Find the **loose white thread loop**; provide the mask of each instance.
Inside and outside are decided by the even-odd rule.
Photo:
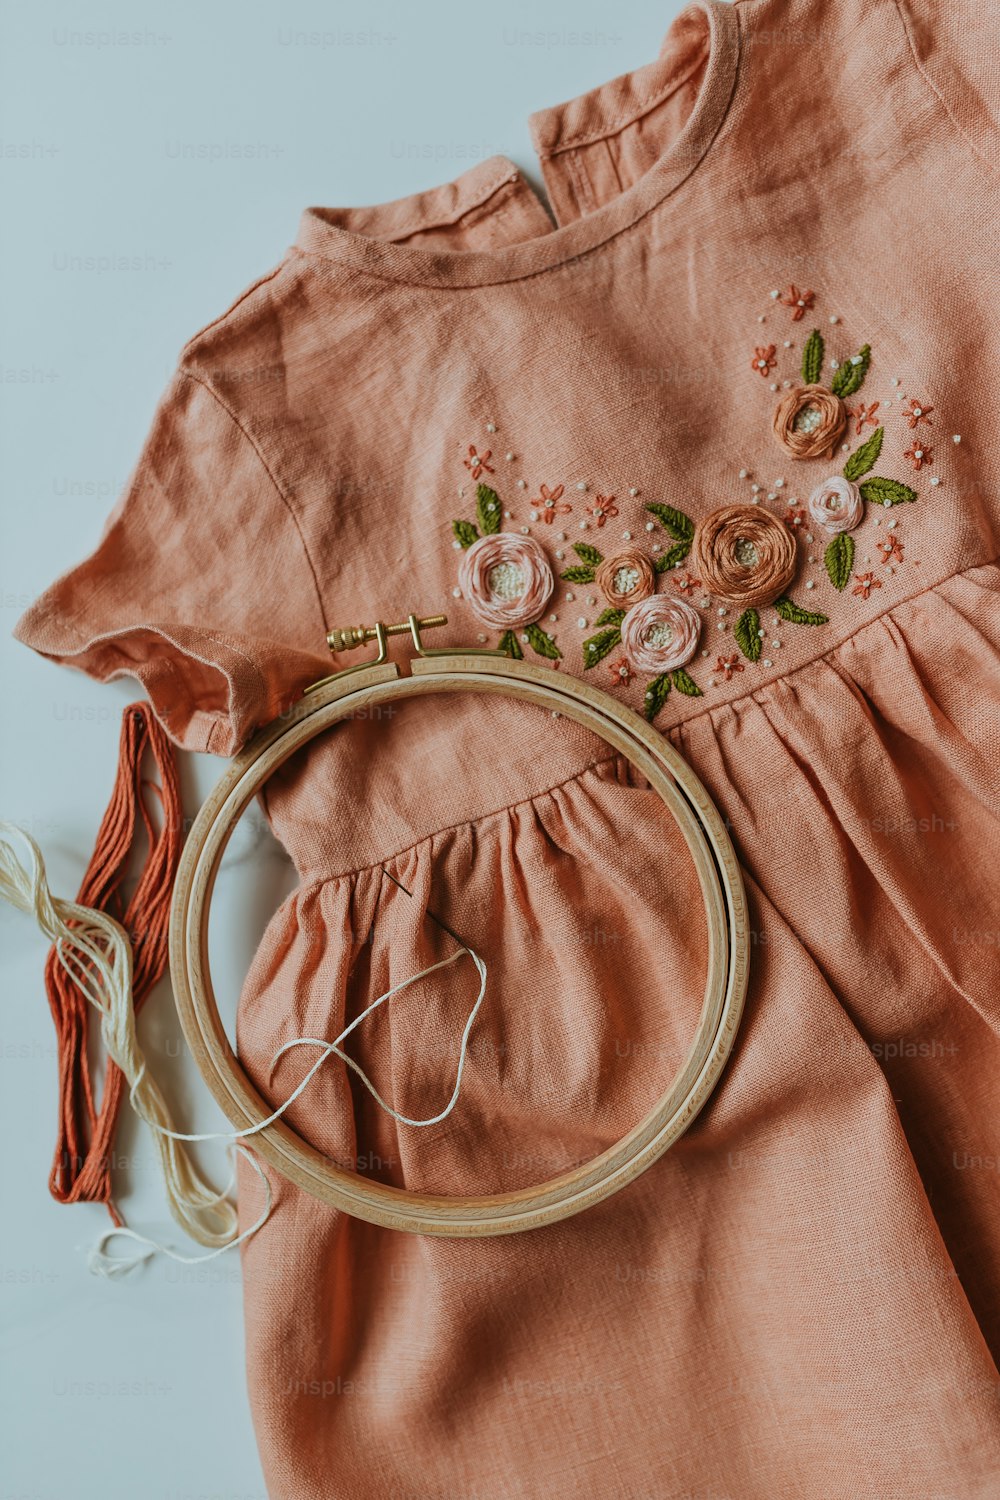
[[[187,1257],[129,1228],[110,1227],[99,1238],[88,1257],[91,1271],[110,1278],[121,1276],[159,1252],[185,1265],[209,1261],[255,1234],[269,1218],[272,1204],[271,1184],[257,1160],[238,1143],[277,1121],[304,1091],[331,1054],[338,1056],[360,1079],[383,1110],[399,1123],[418,1128],[439,1123],[451,1113],[459,1097],[471,1030],[486,993],[487,965],[472,949],[461,943],[456,952],[397,984],[376,999],[332,1041],[301,1036],[287,1041],[273,1056],[271,1070],[284,1053],[297,1046],[320,1047],[323,1052],[291,1094],[269,1117],[238,1132],[183,1133],[175,1130],[166,1102],[150,1072],[136,1035],[132,993],[132,951],[126,932],[107,914],[53,896],[47,882],[43,857],[33,839],[16,825],[0,819],[0,897],[35,920],[42,933],[55,945],[59,960],[101,1015],[101,1035],[106,1050],[130,1083],[129,1102],[157,1139],[168,1200],[174,1217],[192,1238],[213,1249],[206,1255]],[[463,1029],[454,1088],[446,1106],[433,1117],[418,1120],[396,1111],[381,1096],[363,1069],[340,1046],[369,1015],[407,987],[459,960],[468,953],[480,976],[479,992]],[[239,1235],[236,1205],[227,1197],[233,1183],[216,1193],[203,1181],[181,1143],[225,1141],[242,1153],[265,1185],[266,1205],[256,1223]],[[128,1238],[146,1248],[129,1257],[108,1257],[103,1247],[116,1236]],[[23,841],[30,855],[30,869],[21,864],[10,842],[13,834]]]

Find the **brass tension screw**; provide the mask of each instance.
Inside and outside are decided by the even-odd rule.
[[[345,628],[335,628],[330,631],[326,638],[329,649],[334,653],[350,651],[378,638],[380,630],[385,637],[412,633],[412,617],[406,621],[396,624],[370,627],[360,626]],[[447,616],[442,615],[416,619],[417,628],[421,630],[439,627],[447,624]]]

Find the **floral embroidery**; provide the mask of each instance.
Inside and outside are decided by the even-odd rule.
[[[600,562],[596,569],[594,580],[610,604],[616,607],[628,607],[650,596],[656,589],[656,575],[650,559],[637,548],[629,548]]]
[[[765,347],[760,345],[754,349],[754,355],[750,366],[766,379],[772,370],[777,367],[776,352],[776,346],[772,344]]]
[[[876,414],[879,410],[881,403],[877,401],[868,406],[862,403],[856,408],[848,408],[848,417],[855,422],[855,434],[859,436],[863,435],[865,425],[876,427],[880,424]]]
[[[468,457],[463,460],[464,465],[470,472],[474,480],[479,480],[484,472],[491,474],[495,472],[489,462],[492,456],[491,450],[487,450],[484,454],[480,455],[474,445],[470,445],[468,449]]]
[[[933,453],[930,447],[920,444],[915,441],[903,455],[911,464],[915,471],[919,472],[925,464],[930,465],[933,461]]]
[[[867,599],[872,589],[882,588],[882,582],[871,571],[863,574],[855,575],[855,585],[852,594]]]
[[[714,672],[721,674],[726,682],[730,681],[733,675],[745,671],[744,667],[735,653],[727,657],[718,656]]]
[[[502,507],[497,493],[482,482],[477,487],[477,523],[462,519],[453,521],[452,528],[456,543],[464,552],[459,568],[458,590],[479,620],[501,631],[500,648],[519,660],[523,655],[516,631],[520,629],[533,650],[546,659],[557,660],[561,654],[555,641],[538,623],[554,588],[554,575],[544,552],[534,538],[501,531]]]
[[[673,507],[659,503],[648,503],[645,510],[655,517],[674,539],[674,544],[657,558],[655,566],[657,572],[664,572],[677,566],[686,559],[691,549],[695,528],[694,523],[688,515]]]
[[[795,539],[777,518],[759,507],[735,505],[719,508],[697,524],[693,544],[693,561],[709,592],[720,599],[749,607],[770,602],[787,587],[795,573],[797,560]]]
[[[778,402],[772,422],[774,435],[780,447],[792,458],[805,460],[831,456],[847,425],[847,412],[840,398],[821,384],[812,383],[788,391]]]
[[[627,659],[623,657],[616,663],[610,665],[609,670],[615,684],[627,685],[633,680],[634,674]]]
[[[785,525],[794,531],[802,527],[807,517],[807,513],[804,507],[794,504],[789,504],[784,520]]]
[[[934,408],[911,398],[907,409],[903,413],[910,429],[917,428],[922,420],[929,425],[933,425],[930,415]]]
[[[614,495],[607,497],[598,494],[589,508],[589,512],[598,528],[603,528],[609,518],[616,518],[619,514]]]
[[[854,530],[863,519],[864,509],[859,488],[856,484],[840,476],[831,476],[814,489],[809,498],[809,514],[816,523],[831,533],[840,533]]]
[[[792,321],[797,322],[803,318],[806,310],[813,307],[815,300],[815,294],[812,290],[800,291],[794,284],[790,284],[778,299],[781,305],[792,309]]]
[[[904,558],[904,549],[899,537],[891,536],[877,544],[877,549],[882,555],[882,565],[888,565],[895,561],[902,562]]]
[[[539,497],[532,501],[532,519],[541,520],[547,524],[551,524],[557,515],[564,515],[572,513],[572,505],[568,503],[558,504],[563,496],[565,487],[561,484],[551,491],[546,484],[541,484]]]
[[[654,675],[644,694],[644,713],[651,722],[663,707],[672,687],[687,696],[702,696],[701,691],[683,668],[696,652],[702,621],[697,611],[684,600],[658,595],[639,602],[630,609],[621,622],[619,634],[628,664],[638,672]]]
[[[701,579],[693,576],[690,571],[686,571],[681,575],[672,579],[676,587],[683,592],[689,592],[701,586]]]

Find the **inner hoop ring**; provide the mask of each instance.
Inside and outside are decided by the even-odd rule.
[[[280,1118],[253,1136],[253,1148],[281,1173],[321,1201],[367,1221],[398,1230],[449,1237],[483,1237],[536,1228],[568,1217],[619,1191],[658,1159],[690,1126],[713,1091],[734,1044],[749,978],[749,936],[745,890],[733,847],[721,817],[697,776],[666,740],[634,712],[589,683],[543,668],[493,655],[440,652],[411,662],[411,675],[403,676],[396,661],[358,668],[313,690],[293,711],[265,728],[236,756],[203,805],[186,840],[174,890],[170,928],[170,970],[183,1032],[202,1076],[227,1119],[239,1131],[258,1124],[274,1111],[248,1079],[225,1033],[211,979],[208,950],[209,907],[219,866],[237,820],[271,774],[318,734],[363,709],[407,698],[460,691],[505,696],[547,707],[588,728],[620,752],[641,773],[671,810],[694,861],[705,905],[708,939],[706,989],[696,1034],[678,1073],[648,1115],[615,1145],[588,1162],[548,1181],[516,1192],[476,1197],[448,1197],[411,1192],[372,1181],[333,1163]]]

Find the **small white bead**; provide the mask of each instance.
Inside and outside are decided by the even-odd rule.
[[[782,477],[780,477],[774,481],[775,489],[780,489],[784,487],[786,480]]]
[[[831,315],[829,320],[832,325],[835,325],[839,323],[839,316],[834,314],[835,315]]]
[[[717,681],[715,677],[712,677],[708,679],[709,685],[713,687],[717,685]],[[702,653],[707,654],[708,653]]]
[[[630,541],[632,538],[632,534],[630,530],[625,530],[622,534],[623,540]]]
[[[922,408],[916,405],[913,409],[914,416],[919,417],[923,415]]]
[[[898,520],[894,518],[888,521],[888,529],[893,530],[897,528],[898,524]]]
[[[777,494],[774,492],[769,492],[766,498],[770,501],[773,501],[777,499]]]
[[[780,290],[772,290],[769,294],[772,300],[777,300],[780,295]]]
[[[763,658],[763,667],[770,668],[773,664],[772,660],[768,658]]]
[[[539,519],[539,512],[536,510],[532,510],[530,513],[530,520],[533,522],[537,522]]]
[[[791,381],[787,379],[782,382],[782,389],[789,389],[791,386]]]
[[[941,479],[937,476],[933,476],[930,482],[933,487],[937,487],[941,485]]]
[[[806,585],[807,590],[811,590],[815,588],[815,582],[812,580],[807,580]]]
[[[784,346],[787,350],[792,347],[792,340],[784,340]]]
[[[755,482],[751,486],[751,491],[755,494],[759,492],[761,488],[759,484]]]
[[[574,602],[575,598],[575,593],[571,591],[567,591],[565,595],[565,602],[570,603]]]
[[[557,614],[552,613],[549,617],[549,623],[557,623],[558,618]]]
[[[758,637],[763,638],[766,632],[762,628],[757,631]]]
[[[661,551],[661,543],[653,543],[652,548],[654,553]]]
[[[717,627],[720,632],[724,632],[726,629],[726,623],[723,621],[719,621]]]
[[[587,597],[587,603],[592,606],[596,605],[597,601],[597,597],[592,595]]]
[[[557,549],[555,553],[556,558],[560,561],[564,559],[565,554],[562,549]]]
[[[705,658],[709,657],[710,653],[707,649],[703,649],[701,653],[701,657]]]
[[[728,611],[727,607],[722,606],[718,608],[717,613],[723,617],[727,615]]]
[[[557,535],[557,540],[564,543],[567,539],[567,535],[564,531],[560,531]]]
[[[759,495],[752,495],[750,504],[757,505],[759,504]]]
[[[766,322],[766,317],[765,313],[758,316],[757,321],[762,324]]]
[[[745,479],[749,477],[749,471],[744,468],[739,471],[739,479]]]
[[[453,549],[458,550],[463,550],[462,545],[459,541],[455,540],[452,543]]]
[[[523,643],[528,643],[529,638],[527,634],[523,633],[520,638]]]
[[[962,442],[962,438],[960,434],[954,434],[952,441],[957,445]]]
[[[629,489],[630,496],[634,497],[638,496],[639,492],[638,488],[633,486]]]
[[[878,528],[881,524],[881,518],[876,515],[873,519],[873,525]]]
[[[771,643],[773,649],[778,649],[781,647],[781,641],[778,639],[773,639]]]
[[[892,377],[891,383],[894,387],[898,387],[901,383],[899,377]]]
[[[587,624],[587,621],[585,617],[580,617],[577,622],[578,627],[581,629],[586,628]]]
[[[706,596],[701,598],[699,602],[701,607],[705,608],[709,607],[711,600],[710,602],[710,597]]]
[[[488,422],[486,425],[487,432],[492,434],[496,432],[496,424],[493,422]]]
[[[589,523],[586,519],[580,521],[579,525],[579,529],[584,530],[588,529]]]
[[[576,487],[578,491],[583,492],[587,491],[587,486],[586,482],[581,481],[577,483]]]
[[[770,391],[775,392],[779,389],[777,383],[772,382],[770,385]]]
[[[808,555],[808,561],[810,564],[814,564],[818,561],[815,555]]]
[[[508,520],[512,518],[512,512],[508,510],[504,510],[504,517]]]
[[[651,522],[645,523],[645,528],[646,532],[653,532],[655,523]]]
[[[486,642],[487,636],[485,632],[479,632],[477,635],[477,641],[481,644]]]
[[[513,462],[515,457],[514,452],[507,452],[505,455],[505,460],[508,462]]]
[[[462,590],[458,587],[454,587],[452,590],[452,596],[457,599],[462,598]]]
[[[805,532],[805,538],[806,542],[811,544],[814,540],[814,535],[810,532]]]
[[[522,526],[520,529],[522,534],[528,535],[530,530],[528,526]]]

